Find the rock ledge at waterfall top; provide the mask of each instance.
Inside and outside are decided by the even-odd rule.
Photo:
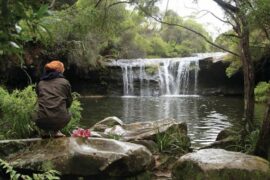
[[[223,150],[221,149],[204,149],[196,152],[187,154],[183,156],[178,160],[173,169],[172,174],[174,179],[197,179],[204,180],[208,179],[215,180],[227,180],[231,179],[244,180],[270,180],[270,169],[269,162],[263,159],[256,156],[247,155],[242,153]]]

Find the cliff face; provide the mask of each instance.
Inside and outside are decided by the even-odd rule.
[[[76,91],[84,95],[113,95],[119,96],[123,95],[123,75],[121,67],[114,66],[112,67],[105,67],[97,70],[93,70],[88,67],[80,67],[70,64],[66,61],[64,61],[66,67],[65,76],[71,83],[74,91]],[[219,61],[215,62],[211,58],[199,61],[199,67],[197,83],[197,94],[204,95],[242,95],[243,89],[243,76],[241,71],[235,74],[230,78],[227,77],[225,71],[229,64]],[[15,66],[11,63],[16,59],[12,57],[0,60],[0,76],[1,78],[0,83],[3,84],[12,89],[17,88],[23,88],[29,83],[29,79],[25,72],[32,78],[33,83],[37,82],[42,71],[44,65],[47,61],[45,57],[39,56],[36,58],[28,58],[28,63],[23,69],[19,66]],[[270,76],[269,71],[270,65],[269,61],[263,61],[266,63],[256,66],[256,82],[263,81],[269,81]],[[155,90],[158,90],[158,81],[154,80],[149,80],[149,86]],[[134,80],[134,88],[137,92],[141,87],[138,80]],[[190,77],[195,76],[191,72]],[[36,54],[34,51],[32,54]]]
[[[242,95],[243,89],[243,77],[241,72],[237,73],[230,78],[227,77],[225,71],[229,64],[225,63],[221,61],[214,62],[211,58],[199,61],[199,66],[200,70],[198,71],[197,88],[196,94],[203,95]],[[109,67],[109,66],[101,70],[91,71],[90,70],[84,78],[79,78],[76,76],[74,76],[75,69],[70,69],[66,74],[72,85],[74,90],[86,95],[94,95],[98,94],[107,95],[114,95],[119,96],[123,95],[123,73],[121,67],[117,66]],[[133,84],[134,88],[134,91],[138,92],[142,88],[140,80],[137,78],[138,76],[139,67],[135,67],[138,68],[134,70],[134,80]],[[152,79],[150,78],[148,86],[153,90],[150,91],[158,91],[159,82],[155,78],[154,74]],[[194,83],[194,73],[190,72],[190,79],[189,83]],[[194,84],[189,87],[194,89]]]
[[[226,75],[226,68],[227,68],[229,64],[219,61],[215,62],[210,59],[204,61],[200,61],[200,69],[198,77],[198,86],[200,94],[221,95],[241,95],[243,92],[243,77],[242,72],[238,72],[235,74],[230,78],[229,79]]]

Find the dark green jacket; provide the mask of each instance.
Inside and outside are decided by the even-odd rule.
[[[70,115],[68,111],[68,109],[71,105],[72,102],[71,89],[70,83],[64,78],[60,77],[56,78],[47,80],[42,80],[38,83],[36,91],[37,91],[38,99],[37,125],[38,123],[45,124],[52,124],[48,126],[57,126],[58,123],[62,124],[67,121],[69,121],[70,117]]]

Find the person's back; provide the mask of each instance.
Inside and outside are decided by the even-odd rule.
[[[58,61],[53,61],[45,66],[45,74],[41,77],[41,81],[37,84],[38,105],[38,109],[36,123],[38,127],[48,132],[55,133],[55,134],[61,129],[68,123],[70,119],[70,115],[68,111],[72,101],[71,92],[71,88],[69,83],[63,76],[64,68],[58,68],[54,66],[64,67],[62,63]]]

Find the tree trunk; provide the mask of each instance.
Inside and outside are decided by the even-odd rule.
[[[244,118],[248,129],[246,130],[251,130],[253,126],[254,105],[254,70],[253,63],[251,59],[250,49],[249,44],[249,33],[248,28],[243,25],[242,36],[240,40],[241,54],[241,59],[243,64],[244,84]]]
[[[254,154],[264,158],[270,160],[270,99],[269,97],[267,107],[265,113],[264,119],[260,132],[259,138],[257,142]]]
[[[240,11],[238,15],[239,20],[237,24],[236,31],[240,38],[239,48],[240,50],[240,58],[242,62],[243,73],[244,77],[244,121],[243,123],[244,127],[244,131],[245,129],[243,136],[245,136],[248,132],[252,131],[253,126],[254,104],[254,69],[253,63],[251,57],[249,41],[249,37],[250,35],[248,23],[246,15],[244,14]]]
[[[252,130],[253,126],[254,104],[254,69],[250,51],[249,38],[250,35],[249,28],[247,13],[245,9],[245,1],[235,1],[234,0],[235,4],[228,2],[224,0],[214,0],[217,4],[225,10],[234,23],[233,28],[239,38],[240,60],[241,58],[242,63],[244,79],[244,122],[243,122],[245,127],[246,133],[251,130]]]

